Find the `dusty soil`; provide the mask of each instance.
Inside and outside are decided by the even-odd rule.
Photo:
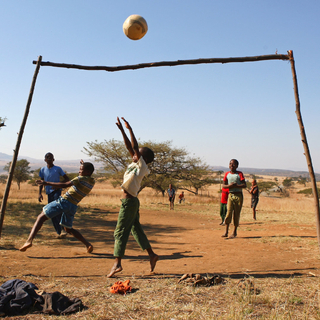
[[[293,274],[320,274],[319,254],[316,243],[317,239],[315,227],[308,225],[286,225],[278,223],[268,225],[258,213],[258,221],[246,222],[241,223],[238,232],[238,237],[234,239],[225,239],[220,236],[224,233],[224,227],[219,225],[220,221],[218,214],[214,217],[206,215],[201,216],[189,213],[165,210],[156,211],[146,210],[141,208],[141,222],[154,250],[160,257],[155,270],[155,275],[168,276],[180,276],[185,273],[218,273],[225,276],[242,277],[247,274],[257,277],[274,276],[287,277]],[[93,254],[87,254],[85,248],[75,239],[70,236],[63,240],[55,239],[52,226],[46,221],[47,226],[41,230],[36,239],[32,248],[23,253],[16,249],[25,242],[23,237],[17,241],[17,248],[7,248],[1,244],[0,249],[1,257],[0,276],[5,278],[42,277],[53,277],[62,281],[72,278],[90,277],[99,281],[107,275],[114,261],[113,254],[113,232],[116,224],[118,209],[94,208],[95,214],[88,219],[83,218],[84,214],[76,219],[74,227],[79,229],[82,233],[94,246]],[[131,235],[123,262],[123,273],[116,274],[118,278],[139,277],[150,276],[148,257],[146,253],[141,251]],[[308,246],[308,242],[314,243]]]

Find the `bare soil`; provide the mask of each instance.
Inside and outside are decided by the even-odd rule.
[[[184,211],[154,210],[146,210],[142,208],[140,212],[141,222],[154,250],[160,257],[153,275],[171,277],[175,276],[180,277],[183,273],[219,274],[232,277],[242,277],[249,274],[258,277],[288,277],[294,275],[319,275],[319,258],[315,226],[304,225],[273,223],[267,224],[258,213],[258,220],[250,222],[240,222],[237,239],[226,239],[221,237],[225,231],[225,227],[219,225],[220,219],[218,213],[213,216],[192,214]],[[51,277],[65,281],[76,278],[80,283],[85,276],[99,282],[107,275],[114,262],[113,251],[113,232],[116,224],[118,209],[102,208],[91,209],[95,213],[87,219],[85,212],[75,219],[74,227],[80,230],[83,235],[93,244],[94,250],[92,254],[88,254],[82,244],[70,236],[62,240],[56,239],[50,222],[46,222],[46,226],[40,231],[32,247],[22,254],[18,249],[26,239],[26,233],[19,235],[15,247],[0,246],[1,259],[0,274],[4,279],[29,277],[46,278]],[[141,251],[134,239],[130,236],[123,264],[123,272],[116,274],[119,279],[150,276],[149,263],[146,252]]]

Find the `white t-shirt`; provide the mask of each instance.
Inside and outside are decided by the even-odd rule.
[[[128,167],[125,173],[124,174],[124,179],[123,183],[121,186],[122,190],[123,189],[131,195],[137,198],[138,192],[140,189],[141,183],[144,176],[150,173],[149,169],[142,156],[141,156],[138,161],[139,162],[132,162]]]

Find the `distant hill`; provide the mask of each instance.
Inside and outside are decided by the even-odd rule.
[[[300,176],[305,177],[309,177],[309,173],[306,171],[297,171],[281,169],[269,169],[249,168],[245,168],[241,167],[241,171],[245,174],[266,175],[275,176],[294,177],[298,177]],[[72,173],[78,172],[79,168],[80,158],[75,160],[59,160],[55,161],[55,165],[62,167],[64,171]],[[19,159],[25,159],[29,161],[31,169],[34,170],[39,168],[45,165],[44,159],[36,159],[26,156],[19,156]],[[6,173],[2,169],[8,162],[12,160],[12,156],[0,152],[0,174]],[[218,171],[220,170],[225,172],[229,170],[227,167],[219,166],[211,166],[211,170]],[[102,167],[102,165],[96,162],[89,159],[83,159],[84,161],[88,161],[92,162],[97,169]],[[319,182],[320,178],[320,174],[316,173],[316,178]]]
[[[245,174],[265,175],[276,176],[281,176],[290,178],[291,177],[300,177],[298,176],[305,177],[309,177],[309,172],[305,171],[297,171],[281,169],[267,169],[251,168],[247,168],[241,167],[241,171]],[[225,171],[229,171],[229,168],[220,166],[211,166],[212,170],[217,171],[221,170],[222,171],[227,172]],[[320,179],[320,175],[319,173],[315,173],[316,179],[318,180]]]
[[[80,171],[79,170],[80,162],[81,158],[76,160],[58,160],[54,162],[54,164],[61,167],[64,171],[72,173]],[[30,162],[30,164],[31,170],[35,170],[45,165],[45,163],[43,159],[36,159],[26,156],[20,156],[19,155],[18,160],[23,159],[25,159]],[[6,173],[3,169],[3,168],[8,162],[12,161],[12,156],[5,154],[0,152],[0,174]],[[93,161],[89,159],[82,159],[85,161],[89,161],[93,163],[96,169],[100,168],[103,166],[102,165]]]
[[[0,162],[2,160],[6,160],[11,161],[12,160],[12,156],[5,154],[0,152]]]

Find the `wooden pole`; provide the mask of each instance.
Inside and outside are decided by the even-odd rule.
[[[307,139],[303,123],[300,109],[300,105],[298,89],[297,79],[295,67],[295,63],[292,50],[291,49],[288,53],[290,60],[293,79],[295,99],[296,103],[296,111],[295,111],[299,125],[300,129],[300,133],[304,150],[304,154],[306,158],[309,173],[312,185],[312,189],[314,198],[314,204],[316,217],[317,229],[317,235],[319,248],[320,250],[320,223],[319,202],[319,198],[316,180],[313,167],[310,153],[307,141]]]
[[[249,62],[253,62],[267,60],[289,60],[289,56],[282,54],[274,54],[272,55],[266,55],[246,57],[217,58],[199,59],[187,60],[167,61],[148,63],[143,63],[134,65],[118,66],[87,66],[71,64],[60,63],[46,62],[41,62],[41,66],[47,66],[65,68],[79,69],[84,70],[100,70],[112,72],[116,71],[129,70],[129,69],[134,70],[144,68],[157,67],[166,66],[189,65],[211,63],[222,63]],[[33,65],[37,63],[37,61],[33,61]]]
[[[24,115],[18,136],[16,144],[16,148],[14,149],[13,158],[9,171],[7,182],[4,195],[2,201],[1,205],[0,218],[0,237],[1,239],[1,235],[4,218],[6,207],[7,202],[13,177],[15,167],[17,160],[21,142],[24,130],[27,120],[29,112],[35,86],[38,73],[39,73],[40,65],[43,56],[39,56],[33,78],[25,111]]]

